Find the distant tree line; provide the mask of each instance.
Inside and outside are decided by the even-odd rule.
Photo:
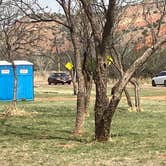
[[[135,76],[138,78],[150,78],[154,76],[160,72],[161,71],[166,70],[166,48],[164,48],[155,53],[156,55],[151,57],[136,73],[134,73],[134,77]],[[126,59],[124,64],[125,64],[124,68],[127,69],[135,60],[137,58],[141,55],[144,50],[145,49],[141,49],[141,50],[132,52],[128,55],[128,59]],[[110,67],[109,74],[110,78],[117,78],[117,76],[114,71],[114,68]]]

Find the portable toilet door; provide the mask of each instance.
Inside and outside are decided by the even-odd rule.
[[[13,100],[14,90],[14,76],[13,76],[14,74],[12,64],[6,61],[0,61],[0,101],[11,101]]]
[[[15,67],[16,65],[17,82],[17,93],[16,97],[18,101],[29,100],[34,100],[34,86],[33,79],[34,81],[33,72],[33,64],[27,61],[14,61]]]

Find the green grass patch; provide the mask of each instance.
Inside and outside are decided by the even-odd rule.
[[[113,119],[110,142],[106,143],[99,143],[94,141],[94,130],[93,105],[91,102],[90,115],[86,120],[85,125],[85,132],[82,136],[78,137],[73,136],[72,132],[74,127],[76,110],[76,104],[73,98],[71,86],[64,87],[62,91],[56,86],[47,87],[35,89],[35,98],[43,98],[42,101],[28,102],[18,102],[18,108],[22,108],[26,111],[34,113],[30,116],[14,116],[10,117],[5,121],[0,120],[0,165],[26,166],[27,165],[37,166],[42,165],[58,165],[65,166],[84,165],[89,166],[100,165],[125,165],[129,166],[138,165],[158,165],[166,165],[166,110],[166,102],[163,100],[141,100],[144,111],[140,113],[134,112],[128,112],[126,102],[122,100]],[[143,95],[150,94],[159,94],[158,89],[154,89],[148,88]],[[62,97],[72,99],[70,100],[55,100],[55,101],[43,100],[47,97],[51,98],[53,97],[61,99]],[[10,103],[0,103],[0,112],[4,110],[4,106]],[[166,96],[166,91],[161,93]]]

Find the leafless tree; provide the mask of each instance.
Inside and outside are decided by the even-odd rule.
[[[129,4],[119,9],[118,17],[116,19],[116,24],[115,29],[112,36],[111,41],[110,55],[112,55],[114,60],[112,65],[117,69],[115,71],[117,76],[121,78],[129,65],[125,62],[129,61],[129,56],[131,56],[131,52],[135,53],[134,52],[135,47],[136,47],[138,35],[135,35],[136,31],[135,30],[136,22],[139,16],[139,9],[140,9],[138,4],[134,5],[136,6],[132,5],[132,8]],[[135,108],[133,104],[129,93],[126,86],[124,89],[124,92],[126,96],[127,102],[131,110],[135,109],[136,108],[137,111],[140,111],[140,103],[139,88],[137,80],[133,78],[129,81],[134,85],[135,99]],[[115,89],[116,85],[112,90],[112,94]],[[125,21],[125,20],[129,20],[130,21]],[[128,33],[125,32],[129,31],[128,32]]]
[[[15,7],[11,1],[5,1],[1,4],[0,9],[0,36],[0,55],[1,59],[3,59],[7,60],[11,62],[14,70],[14,93],[13,104],[15,108],[16,106],[17,82],[16,67],[14,63],[15,58],[24,58],[26,53],[28,54],[30,50],[36,43],[39,38],[38,39],[37,33],[33,26],[28,26],[25,24],[23,24],[16,21],[22,16],[22,12],[17,8]]]
[[[78,86],[77,101],[77,107],[76,120],[74,132],[76,134],[80,134],[82,131],[83,126],[84,122],[86,109],[85,104],[86,104],[85,100],[84,75],[83,77],[81,58],[82,53],[81,52],[81,45],[80,41],[79,34],[80,18],[80,4],[78,1],[68,0],[56,0],[56,1],[62,9],[64,13],[65,17],[65,19],[61,17],[59,16],[61,15],[52,14],[45,12],[43,8],[39,6],[36,2],[37,1],[33,1],[34,3],[41,13],[42,14],[37,13],[36,15],[36,7],[35,9],[30,6],[29,5],[29,4],[24,1],[20,0],[21,1],[15,1],[16,4],[21,10],[25,11],[25,9],[29,9],[30,15],[28,12],[24,12],[26,16],[27,16],[31,19],[31,23],[34,22],[42,22],[40,21],[47,22],[55,22],[69,29],[71,41],[73,46],[74,54],[75,66],[77,77]]]
[[[112,48],[113,50],[116,67],[117,67],[119,72],[123,75],[123,72],[130,66],[125,64],[130,59],[129,54],[133,53],[132,54],[133,57],[136,52],[137,52],[142,49],[144,49],[145,50],[147,46],[150,46],[154,44],[152,43],[158,41],[156,40],[161,32],[161,27],[163,27],[162,23],[164,18],[165,6],[165,2],[163,1],[144,1],[144,3],[135,4],[131,6],[132,5],[126,5],[126,7],[122,9],[120,16],[116,21],[117,25],[118,23],[118,28],[114,31]],[[139,91],[139,85],[136,77],[129,80],[131,84],[134,85],[135,99],[135,107],[137,111],[141,111]],[[138,72],[135,72],[135,77],[136,76]],[[128,103],[132,103],[129,100],[128,98]],[[145,31],[146,29],[146,34],[144,33]],[[126,94],[126,88],[124,91],[125,91]],[[120,21],[118,21],[119,18]]]
[[[117,5],[118,1],[114,0],[109,0],[108,7],[104,8],[106,9],[106,16],[101,31],[99,31],[100,29],[97,25],[97,20],[94,14],[93,2],[91,1],[80,0],[86,13],[92,28],[94,40],[95,40],[96,54],[97,61],[96,70],[96,79],[95,77],[96,91],[95,114],[95,136],[98,141],[108,141],[110,133],[110,129],[112,120],[112,118],[115,112],[121,98],[122,93],[127,84],[130,80],[133,75],[148,59],[150,57],[166,42],[166,36],[159,37],[158,36],[156,41],[144,52],[142,56],[135,60],[131,66],[125,71],[123,75],[119,80],[112,95],[111,99],[110,100],[107,96],[107,74],[108,68],[106,60],[107,51],[107,47],[109,47],[110,39],[116,23],[115,21],[116,11],[118,11],[119,5]]]
[[[70,1],[64,0],[57,0],[57,1],[61,7],[62,7],[66,17],[67,22],[70,27],[70,32],[72,44],[73,44],[75,60],[77,75],[78,85],[77,104],[77,110],[76,121],[75,125],[74,134],[81,134],[82,132],[85,116],[86,111],[85,104],[85,88],[84,90],[85,85],[84,78],[82,70],[81,58],[81,54],[80,49],[81,51],[80,41],[79,41],[80,39],[78,35],[79,19],[79,2],[78,4],[75,0],[75,3],[73,7],[73,2],[69,0]]]

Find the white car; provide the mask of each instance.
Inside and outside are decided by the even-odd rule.
[[[154,87],[158,85],[164,85],[166,88],[166,71],[161,71],[159,74],[152,78],[152,86],[154,86]]]

